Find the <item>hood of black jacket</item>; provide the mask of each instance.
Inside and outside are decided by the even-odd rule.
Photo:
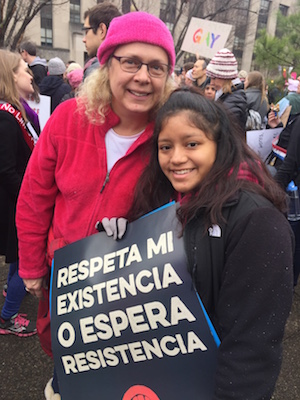
[[[47,95],[52,96],[57,90],[61,85],[65,84],[62,77],[58,76],[51,75],[47,75],[42,81],[39,87],[40,89],[40,93],[43,95]]]

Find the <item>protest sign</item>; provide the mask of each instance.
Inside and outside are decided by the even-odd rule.
[[[41,130],[43,129],[46,123],[50,116],[51,110],[51,97],[43,95],[40,95],[40,102],[38,103],[35,101],[28,101],[29,106],[38,114]]]
[[[182,237],[179,239],[176,205],[171,205],[130,224],[123,239],[115,242],[103,232],[81,240],[55,252],[51,284],[51,325],[52,347],[62,398],[66,400],[92,399],[129,400],[136,398],[156,400],[176,400],[189,399],[210,400],[213,395],[218,340],[202,309],[188,272]]]
[[[278,113],[279,117],[283,117],[282,116],[285,111],[289,106],[289,100],[284,97],[285,98],[283,98],[277,103],[279,107],[279,109]]]
[[[281,128],[246,131],[246,141],[249,146],[258,154],[264,162],[272,150],[272,142],[281,132],[283,128]]]
[[[232,25],[206,20],[198,18],[192,17],[185,36],[182,45],[181,50],[184,51],[200,55],[207,58],[211,58],[220,50],[224,48],[232,27]]]

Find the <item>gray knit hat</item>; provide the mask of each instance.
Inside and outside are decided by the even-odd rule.
[[[228,49],[224,48],[224,49],[219,50],[211,60],[206,69],[206,75],[211,78],[229,79],[228,80],[237,78],[238,74],[237,66],[237,62],[235,57],[233,53]]]
[[[66,67],[64,63],[59,57],[55,57],[55,58],[50,59],[48,63],[48,69],[49,75],[63,75],[66,70]]]

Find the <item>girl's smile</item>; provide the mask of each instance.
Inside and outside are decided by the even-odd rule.
[[[205,133],[200,129],[194,126],[190,121],[188,117],[188,111],[183,111],[168,118],[165,122],[158,138],[158,157],[160,166],[163,172],[169,180],[176,191],[184,193],[188,192],[196,188],[211,169],[216,157],[217,146],[215,142],[207,137]]]

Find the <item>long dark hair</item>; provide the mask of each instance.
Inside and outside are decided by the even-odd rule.
[[[202,208],[208,224],[218,223],[222,217],[222,206],[241,189],[260,194],[271,201],[280,211],[285,211],[286,205],[285,193],[273,179],[260,159],[247,145],[244,140],[238,126],[233,124],[225,108],[220,104],[207,99],[195,88],[190,87],[176,90],[172,93],[169,99],[160,110],[157,116],[152,142],[152,150],[149,163],[140,178],[136,187],[133,205],[128,216],[129,220],[133,220],[173,199],[178,200],[178,194],[161,170],[158,160],[158,138],[161,130],[169,118],[183,112],[191,124],[205,132],[208,138],[217,143],[217,150],[216,159],[208,174],[188,196],[188,201],[183,201],[178,211],[178,216],[182,223],[186,223],[192,219],[201,208]]]

